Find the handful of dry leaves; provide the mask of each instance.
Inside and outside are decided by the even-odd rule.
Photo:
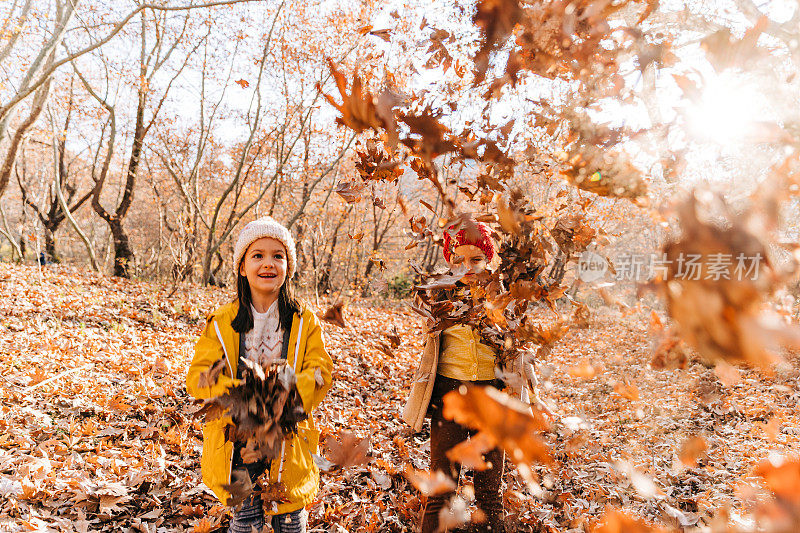
[[[302,400],[296,387],[296,376],[292,368],[285,364],[274,364],[265,368],[246,359],[242,359],[242,378],[240,383],[230,388],[222,395],[206,400],[203,410],[206,422],[225,415],[230,416],[233,424],[228,426],[227,438],[231,441],[246,442],[245,447],[240,451],[244,463],[252,463],[263,459],[272,460],[280,454],[281,442],[289,435],[296,432],[298,423],[309,417],[304,410]]]

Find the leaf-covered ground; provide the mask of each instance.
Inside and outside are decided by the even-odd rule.
[[[64,267],[37,268],[0,265],[0,531],[211,531],[226,526],[228,513],[201,484],[199,478],[200,422],[192,417],[194,406],[185,391],[184,378],[194,341],[207,312],[231,297],[221,289],[183,288],[170,297],[170,288],[104,277]],[[722,376],[698,363],[685,370],[652,370],[649,365],[653,344],[650,310],[618,311],[601,307],[588,328],[572,330],[539,366],[543,397],[558,414],[549,442],[555,463],[538,469],[539,487],[525,486],[509,462],[506,495],[509,531],[582,531],[608,507],[620,507],[673,528],[695,529],[729,515],[731,522],[748,526],[752,497],[762,489],[752,469],[772,452],[795,456],[800,450],[798,365],[791,359],[771,376],[749,371],[734,371]],[[422,345],[420,321],[401,305],[378,307],[352,304],[345,312],[348,328],[326,327],[327,342],[335,364],[333,389],[316,414],[324,438],[348,430],[371,440],[371,462],[366,466],[323,475],[319,498],[311,507],[311,531],[412,531],[421,505],[420,496],[403,475],[405,466],[427,467],[427,432],[412,436],[399,417]],[[403,342],[393,350],[387,337],[395,327]]]

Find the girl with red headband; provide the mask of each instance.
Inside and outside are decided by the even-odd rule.
[[[443,395],[457,389],[462,383],[502,386],[495,377],[495,351],[483,342],[477,331],[468,325],[458,324],[438,333],[428,334],[420,366],[416,373],[411,393],[402,417],[416,431],[420,431],[424,418],[430,417],[431,421],[431,471],[440,470],[457,482],[459,465],[452,463],[445,453],[475,432],[442,416]],[[478,222],[477,231],[462,229],[452,238],[447,231],[444,236],[444,257],[450,266],[460,260],[468,269],[458,285],[455,297],[468,297],[466,284],[485,269],[496,253],[489,226]],[[504,452],[498,447],[483,456],[490,466],[487,470],[473,472],[476,502],[487,518],[482,531],[503,532],[503,505],[501,487],[504,464]],[[439,532],[439,513],[455,492],[428,497],[422,517],[421,533]]]

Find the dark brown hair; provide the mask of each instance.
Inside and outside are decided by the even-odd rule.
[[[253,328],[254,322],[253,314],[251,310],[252,298],[251,290],[247,278],[237,271],[237,297],[239,302],[239,306],[237,314],[231,324],[234,330],[240,334],[245,333]],[[283,329],[290,330],[294,313],[301,314],[301,304],[294,294],[294,290],[292,280],[287,277],[280,288],[278,298],[278,307],[280,324]]]

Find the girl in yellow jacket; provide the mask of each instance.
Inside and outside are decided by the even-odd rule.
[[[300,305],[292,295],[291,282],[296,263],[295,243],[288,230],[269,216],[248,223],[238,237],[234,250],[234,264],[238,267],[237,299],[212,313],[195,348],[195,354],[187,375],[187,391],[196,398],[205,399],[221,395],[231,386],[238,383],[240,359],[247,358],[263,365],[284,361],[294,369],[297,379],[296,386],[308,415],[321,402],[331,385],[332,360],[325,350],[322,331],[315,315]],[[201,463],[203,481],[219,498],[222,503],[229,504],[230,493],[223,487],[231,484],[232,470],[246,470],[253,483],[265,472],[270,484],[280,484],[285,490],[285,502],[270,502],[266,510],[275,533],[305,532],[307,517],[305,508],[315,497],[319,487],[319,471],[311,456],[318,452],[319,433],[310,417],[298,425],[298,431],[283,442],[280,457],[270,462],[243,463],[240,451],[244,443],[226,440],[226,427],[232,422],[228,416],[207,422],[203,429],[204,442]],[[247,497],[232,519],[228,531],[234,533],[261,530],[264,524],[264,504],[259,494]],[[227,364],[214,387],[199,387],[199,376],[224,355]]]

